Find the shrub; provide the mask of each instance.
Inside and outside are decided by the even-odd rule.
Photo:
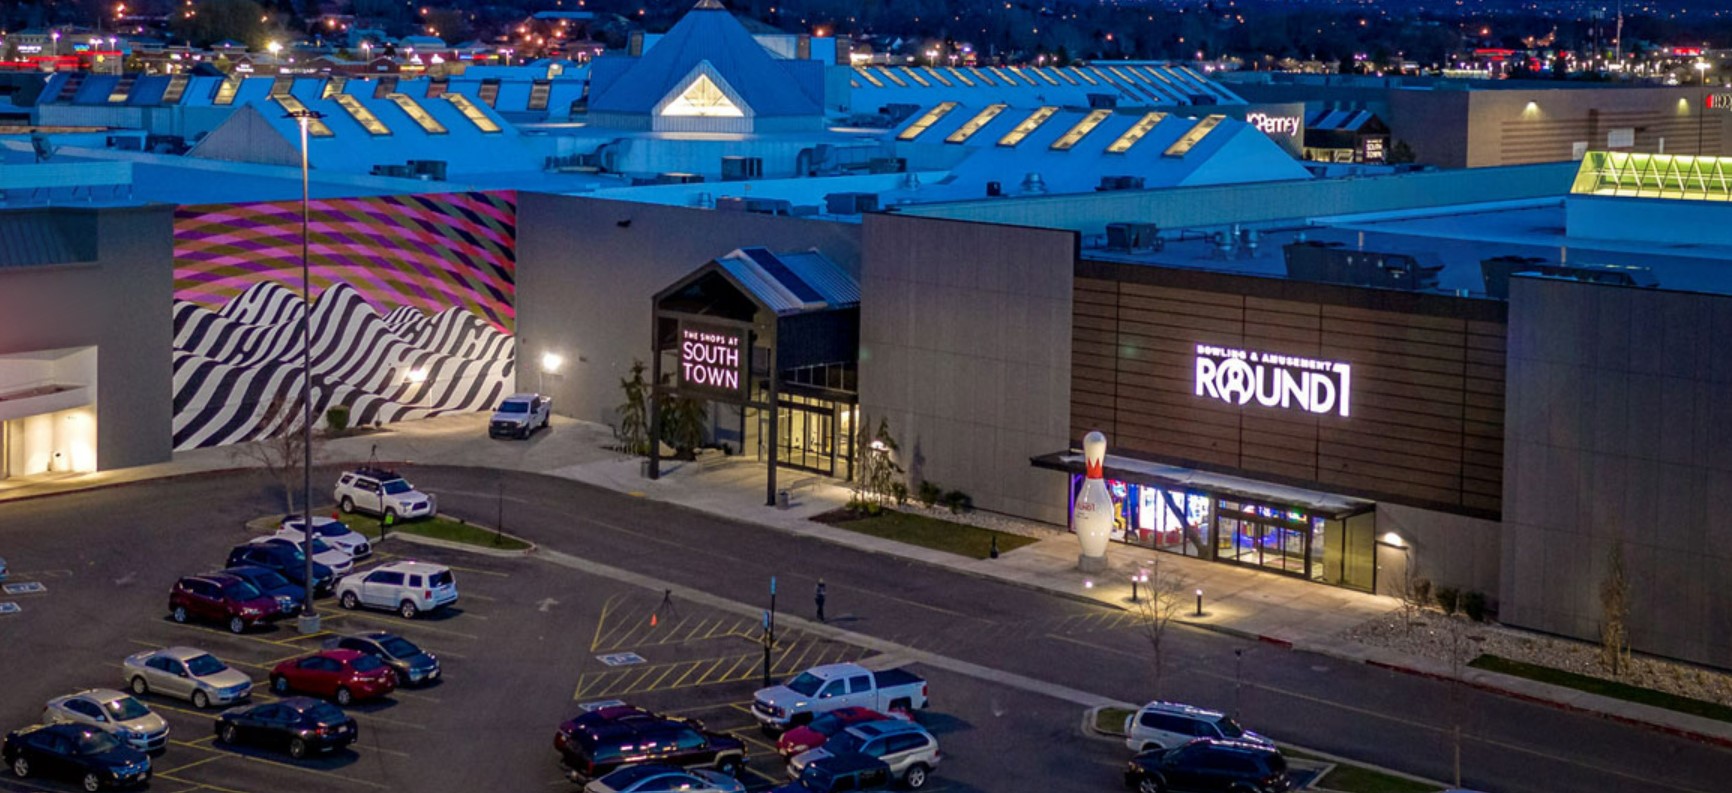
[[[342,434],[348,430],[350,422],[350,408],[345,405],[337,405],[326,409],[325,417],[329,430],[334,434]]]
[[[925,507],[932,508],[943,498],[944,490],[929,479],[921,482],[918,488],[917,500]]]
[[[891,495],[898,507],[906,506],[909,500],[909,490],[906,484],[901,482],[894,482],[891,486]]]
[[[1421,608],[1428,607],[1432,601],[1432,583],[1428,578],[1420,577],[1414,579],[1412,583],[1412,597],[1415,605]]]
[[[1462,611],[1471,619],[1476,622],[1483,622],[1487,615],[1487,602],[1484,594],[1477,591],[1470,591],[1462,594],[1460,598],[1460,606]]]
[[[972,498],[967,494],[960,491],[953,490],[945,493],[942,497],[942,503],[954,514],[960,515],[973,509]]]
[[[1459,589],[1451,587],[1437,587],[1435,591],[1436,602],[1445,613],[1452,615],[1456,613],[1458,606]]]

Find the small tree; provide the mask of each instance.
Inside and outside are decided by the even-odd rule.
[[[302,403],[297,393],[295,399],[274,398],[261,413],[259,425],[265,429],[255,441],[234,445],[232,453],[239,460],[252,463],[265,470],[282,488],[285,513],[296,513],[295,494],[303,483],[303,470],[307,447],[303,429]],[[315,435],[312,450],[316,457],[320,440]]]
[[[1165,638],[1172,623],[1184,608],[1187,583],[1183,576],[1175,571],[1163,570],[1160,557],[1156,555],[1148,572],[1148,581],[1139,585],[1141,595],[1133,607],[1138,633],[1149,643],[1153,685],[1151,694],[1159,699],[1164,667]]]
[[[674,448],[676,459],[695,460],[697,450],[703,443],[707,423],[706,402],[692,398],[663,395],[658,401],[658,409],[661,415],[661,440]]]
[[[1601,587],[1600,597],[1602,609],[1601,642],[1601,662],[1605,669],[1615,677],[1628,670],[1630,651],[1626,626],[1629,609],[1629,583],[1625,572],[1621,542],[1614,542],[1609,557],[1609,568]]]
[[[1397,593],[1404,629],[1410,633],[1429,597],[1430,582],[1419,576],[1417,563],[1413,561],[1410,553]]]
[[[1409,144],[1404,140],[1396,140],[1390,148],[1384,159],[1387,164],[1408,164],[1416,161],[1416,154]]]
[[[645,379],[645,363],[634,359],[629,376],[621,379],[620,384],[625,399],[617,408],[621,418],[615,435],[627,453],[635,455],[648,455],[648,420],[649,386]]]
[[[856,478],[852,502],[855,506],[875,511],[882,508],[886,501],[894,498],[894,485],[901,483],[902,468],[896,459],[899,446],[890,431],[887,418],[881,417],[876,433],[868,435],[867,429],[871,424],[862,417],[855,442]]]

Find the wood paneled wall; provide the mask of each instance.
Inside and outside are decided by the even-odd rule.
[[[1071,437],[1097,429],[1105,432],[1115,453],[1382,500],[1494,517],[1502,508],[1505,317],[1503,304],[1441,295],[1421,295],[1132,265],[1086,262],[1078,269],[1073,304]],[[1351,416],[1316,416],[1299,410],[1233,405],[1195,395],[1195,348],[1198,343],[1346,362],[1352,366]]]

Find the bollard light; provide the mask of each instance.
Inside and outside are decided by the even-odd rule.
[[[1094,585],[1093,579],[1085,579],[1084,583],[1083,585],[1085,589],[1092,589]]]
[[[1195,590],[1196,600],[1196,611],[1195,616],[1200,617],[1204,616],[1203,607],[1203,590],[1200,588]]]

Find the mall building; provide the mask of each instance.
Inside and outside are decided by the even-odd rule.
[[[911,479],[969,493],[977,508],[1065,526],[1081,473],[1080,438],[1105,433],[1118,542],[1359,591],[1396,593],[1413,577],[1488,595],[1505,623],[1590,640],[1598,636],[1599,588],[1616,549],[1632,582],[1631,638],[1636,650],[1732,668],[1731,540],[1709,514],[1715,492],[1732,492],[1723,391],[1732,384],[1732,238],[1732,160],[1593,149],[1578,161],[1317,179],[1258,122],[1229,117],[1226,98],[1195,89],[1169,105],[1120,108],[1018,104],[1029,86],[925,85],[897,72],[922,107],[861,140],[904,170],[704,182],[513,170],[545,156],[543,138],[487,105],[290,83],[254,96],[200,141],[201,157],[67,147],[43,163],[29,140],[0,140],[7,167],[0,310],[0,406],[12,475],[134,465],[279,432],[299,379],[297,351],[281,320],[301,312],[299,171],[274,164],[291,132],[269,108],[295,103],[328,111],[327,135],[314,138],[311,215],[316,407],[348,406],[369,425],[485,409],[511,390],[545,391],[564,416],[616,425],[622,380],[641,361],[659,392],[704,405],[704,439],[794,477],[849,477],[859,429],[887,422]],[[795,153],[833,136],[830,82],[810,66],[783,62],[707,2],[650,47],[597,70],[588,100],[603,125],[570,134],[632,137],[646,161],[708,160],[722,143]],[[446,143],[467,148],[448,181],[354,172],[395,140],[419,153]],[[1152,98],[1160,70],[1125,72],[1121,90]]]

